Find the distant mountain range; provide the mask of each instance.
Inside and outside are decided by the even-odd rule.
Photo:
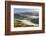
[[[33,12],[28,13],[30,12],[25,12],[23,13],[19,13],[22,14],[26,14],[29,15],[27,14],[31,15],[32,13]]]
[[[36,16],[34,15],[38,16],[39,13],[37,12],[23,12],[21,13],[16,13],[13,15],[19,14],[20,15],[21,14],[28,15],[32,15]]]

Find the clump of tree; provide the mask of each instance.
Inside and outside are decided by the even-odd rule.
[[[39,24],[39,18],[35,19],[31,19],[31,22],[36,23],[34,24]]]

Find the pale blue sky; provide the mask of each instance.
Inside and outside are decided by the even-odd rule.
[[[32,12],[33,10],[40,10],[38,9],[32,9],[20,8],[14,8],[14,13],[18,13],[27,12]],[[35,11],[37,12],[39,11]]]

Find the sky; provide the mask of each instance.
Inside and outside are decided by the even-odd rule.
[[[32,9],[20,8],[14,8],[14,13],[18,13],[27,12],[38,12],[39,9]]]

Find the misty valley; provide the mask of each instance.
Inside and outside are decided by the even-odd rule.
[[[20,13],[14,13],[14,27],[38,27],[39,25],[39,16],[38,12],[22,12]]]

